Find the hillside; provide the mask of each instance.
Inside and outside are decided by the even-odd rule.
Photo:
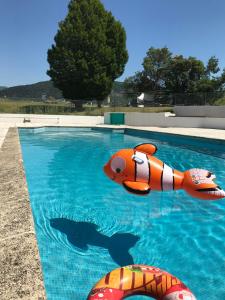
[[[34,84],[18,86],[8,88],[4,90],[0,90],[0,97],[14,98],[19,100],[20,98],[23,99],[29,98],[30,99],[43,99],[51,97],[53,97],[57,99],[62,98],[62,94],[60,90],[54,87],[52,82],[50,81],[42,81],[44,82],[39,82]]]
[[[17,86],[4,89],[0,89],[0,97],[4,97],[11,98],[16,100],[33,99],[38,99],[38,100],[42,99],[44,100],[49,98],[50,97],[57,99],[63,98],[61,91],[53,86],[53,83],[50,81],[42,81],[44,82],[39,82],[34,84]],[[123,83],[115,81],[113,87],[113,91],[111,92],[121,92]]]
[[[0,86],[0,91],[6,89],[8,87],[2,86]]]

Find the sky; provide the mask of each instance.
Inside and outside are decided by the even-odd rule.
[[[117,79],[121,81],[142,69],[142,63],[147,51],[151,47],[168,47],[172,53],[196,57],[206,63],[209,58],[214,55],[219,59],[221,69],[225,68],[225,0],[101,0],[106,9],[111,11],[115,18],[121,22],[126,31],[127,37],[127,47],[129,55],[129,60],[121,77]],[[58,22],[64,19],[67,13],[68,0],[0,0],[0,86],[12,86],[33,83],[51,79],[45,74],[48,68],[47,57],[47,51],[51,46],[58,28]]]

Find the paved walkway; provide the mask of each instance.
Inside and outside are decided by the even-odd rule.
[[[28,300],[46,300],[39,255],[30,204],[23,165],[17,128],[11,128],[8,132],[0,151],[0,218],[1,222],[0,231],[0,299],[9,300],[15,300],[19,299]]]
[[[7,133],[8,129],[8,127],[4,126],[6,127],[1,126],[3,127],[0,126],[0,149],[2,145],[5,137]]]

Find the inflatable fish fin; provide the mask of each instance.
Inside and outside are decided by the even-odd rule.
[[[126,190],[132,193],[140,195],[144,195],[148,194],[151,190],[150,186],[146,183],[142,182],[125,181],[124,183],[123,181],[123,185]]]
[[[146,153],[147,154],[152,155],[156,153],[157,152],[157,148],[154,144],[144,143],[139,145],[138,145],[133,149],[135,150]]]

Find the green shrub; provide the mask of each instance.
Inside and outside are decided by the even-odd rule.
[[[225,98],[222,98],[217,100],[213,103],[216,105],[225,105]]]

